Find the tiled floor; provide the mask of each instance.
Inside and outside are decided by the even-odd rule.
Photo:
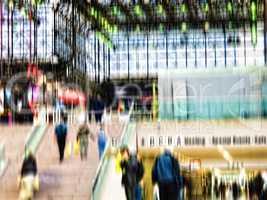
[[[99,162],[96,141],[89,141],[88,158],[86,161],[81,161],[79,156],[72,155],[64,160],[63,163],[59,164],[58,157],[58,151],[56,142],[54,139],[54,127],[50,126],[47,131],[37,153],[37,161],[40,180],[40,190],[35,197],[36,200],[88,200],[90,196],[92,183]],[[23,128],[25,127],[16,127],[14,131],[13,130],[5,129],[5,134],[1,129],[0,139],[12,144],[7,149],[7,156],[12,157],[11,162],[6,173],[0,181],[0,200],[15,200],[18,196],[18,190],[16,184],[17,177],[21,166],[21,161],[20,159],[23,151],[23,147],[26,136],[31,127]],[[109,125],[108,130],[110,136],[119,136],[122,130],[122,124],[116,122]],[[69,135],[68,137],[69,141],[74,141],[77,133],[78,125],[69,127]],[[99,127],[92,123],[89,127],[95,135]]]
[[[24,147],[28,133],[30,132],[32,127],[29,125],[15,125],[11,127],[5,126],[0,126],[0,143],[6,144],[5,145],[6,158],[8,158],[9,162],[8,167],[4,175],[0,180],[0,199],[2,200],[17,199],[17,182],[16,184],[17,176],[21,166],[23,151]]]

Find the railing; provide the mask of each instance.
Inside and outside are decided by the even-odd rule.
[[[2,143],[0,146],[0,177],[3,176],[4,173],[7,167],[8,162],[5,156],[5,147]]]
[[[91,200],[98,200],[95,198],[95,194],[97,189],[98,184],[101,183],[102,177],[103,177],[106,170],[107,165],[108,161],[108,157],[107,152],[110,147],[110,141],[109,141],[107,146],[106,147],[102,158],[101,159],[97,169],[96,175],[94,179],[93,180],[91,195]],[[129,109],[127,120],[126,120],[123,128],[122,135],[120,139],[120,144],[125,144],[126,141],[129,136],[127,132],[129,124],[131,117],[131,115],[133,111],[134,103],[132,103],[130,110]]]
[[[44,136],[46,131],[47,125],[36,125],[38,126],[34,126],[32,130],[29,134],[26,140],[25,145],[25,153],[27,153],[32,152],[30,153],[34,154],[36,153],[39,146]]]

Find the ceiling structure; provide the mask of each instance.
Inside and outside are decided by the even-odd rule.
[[[117,66],[120,71],[120,62],[127,63],[127,69],[123,73],[128,75],[129,80],[132,67],[131,60],[134,66],[143,70],[146,68],[147,78],[152,74],[152,65],[156,69],[161,64],[158,64],[158,58],[154,59],[149,55],[153,55],[151,49],[157,56],[158,50],[162,45],[162,50],[167,50],[161,55],[166,54],[164,65],[177,67],[177,64],[170,64],[178,61],[178,59],[168,59],[173,55],[174,49],[181,49],[186,45],[185,64],[186,68],[189,62],[193,61],[200,66],[202,61],[188,57],[194,51],[187,53],[187,42],[195,46],[195,52],[198,52],[197,46],[202,43],[209,47],[208,40],[212,44],[217,42],[217,38],[223,38],[231,46],[238,46],[242,41],[237,33],[239,31],[251,36],[251,42],[254,48],[258,50],[257,44],[260,40],[258,36],[262,35],[264,15],[264,0],[150,0],[131,0],[49,0],[4,0],[4,8],[12,13],[20,12],[24,18],[34,22],[32,25],[38,27],[41,21],[42,15],[37,15],[43,5],[49,4],[49,8],[53,7],[54,16],[52,25],[56,31],[51,30],[60,36],[55,39],[55,41],[62,39],[59,43],[64,45],[62,56],[57,52],[53,52],[59,57],[59,63],[63,63],[74,68],[80,65],[84,66],[86,58],[88,63],[95,61],[88,67],[96,74],[97,69],[103,69],[107,72],[113,70],[105,69],[111,66]],[[131,59],[132,50],[139,48],[142,45],[143,51],[147,51],[146,59],[139,63],[138,59]],[[117,58],[117,65],[109,61],[116,54]],[[212,41],[207,39],[207,35],[212,34],[214,30],[215,35]],[[91,50],[86,52],[83,44],[87,43]],[[193,39],[191,32],[196,32],[201,33]],[[99,54],[97,49],[101,46],[102,50],[103,58]],[[117,55],[128,52],[128,57],[118,56]],[[36,34],[28,35],[24,38],[33,36],[37,38],[37,30]],[[105,60],[103,68],[99,62]],[[207,66],[208,59],[202,64]],[[73,60],[81,60],[84,62],[74,62]],[[225,33],[233,33],[229,37]],[[225,57],[225,67],[227,62]],[[10,63],[14,61],[9,59]],[[6,30],[14,30],[10,28]],[[205,52],[209,52],[206,48]],[[247,55],[252,54],[246,52]],[[135,54],[138,58],[139,54]]]
[[[116,34],[118,31],[131,32],[144,32],[157,31],[166,32],[170,30],[179,30],[185,33],[190,29],[195,28],[203,28],[204,31],[208,31],[210,27],[220,27],[235,28],[242,27],[244,23],[250,23],[252,28],[256,26],[256,22],[264,19],[264,0],[241,0],[237,1],[229,0],[187,0],[189,1],[183,0],[171,1],[167,0],[149,1],[122,1],[118,0],[104,1],[91,0],[93,1],[77,0],[73,1],[69,0],[62,0],[57,3],[59,10],[64,10],[66,16],[70,16],[71,10],[75,7],[84,17],[83,19],[86,27],[90,30],[96,31],[97,36],[105,43],[111,45],[112,39],[112,34]]]

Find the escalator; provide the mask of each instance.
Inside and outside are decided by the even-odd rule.
[[[123,188],[121,184],[121,174],[116,172],[116,149],[114,149],[108,145],[106,149],[103,157],[100,163],[98,168],[96,177],[93,182],[93,186],[91,196],[91,200],[107,200],[105,199],[114,200],[126,200]],[[120,143],[120,145],[127,145],[131,150],[136,148],[135,140],[136,141],[135,135],[136,131],[135,132],[136,125],[134,122],[128,121],[125,125]]]

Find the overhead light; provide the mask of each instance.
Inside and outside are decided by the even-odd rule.
[[[184,15],[187,11],[186,4],[184,2],[181,6],[181,11]]]
[[[136,6],[135,4],[134,10],[135,14],[140,17],[143,16],[143,12],[141,7],[138,3]]]
[[[205,3],[204,7],[204,11],[206,14],[209,10],[209,6],[208,3]]]
[[[113,33],[117,33],[118,32],[118,28],[115,24],[112,29],[113,31]]]
[[[230,1],[228,1],[227,6],[227,10],[230,15],[232,15],[233,11],[233,9],[232,2]]]
[[[164,32],[164,27],[162,23],[160,23],[159,27],[159,31],[162,32]]]
[[[256,47],[257,43],[257,25],[254,21],[254,23],[252,23],[251,28],[251,41],[254,48]]]
[[[119,10],[117,6],[116,5],[112,7],[112,11],[113,15],[117,16],[118,14],[119,16]]]
[[[181,31],[182,33],[186,33],[187,31],[187,23],[186,22],[182,22],[181,27]]]
[[[253,1],[252,0],[250,8],[251,10],[251,19],[252,21],[256,21],[257,19],[257,8],[256,3],[257,2]]]
[[[204,31],[205,33],[208,32],[209,28],[209,22],[207,21],[205,21],[204,26]]]
[[[160,3],[157,7],[157,11],[159,15],[164,15],[164,9],[162,5]]]
[[[226,149],[225,151],[225,148],[223,146],[219,145],[217,147],[219,152],[221,153],[224,159],[230,163],[230,166],[233,162],[233,158],[232,157]]]

